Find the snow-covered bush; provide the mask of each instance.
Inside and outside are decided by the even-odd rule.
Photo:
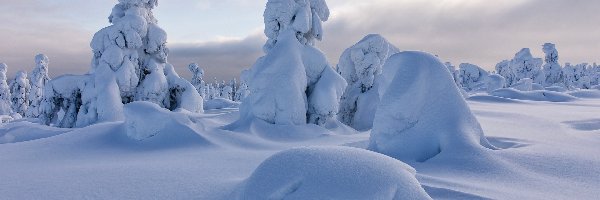
[[[510,67],[515,77],[515,81],[518,81],[524,78],[528,78],[532,79],[536,83],[543,85],[545,81],[546,77],[541,67],[542,67],[543,62],[541,58],[534,58],[531,53],[529,48],[524,48],[515,55],[514,59],[510,63]]]
[[[420,52],[401,52],[389,58],[385,66],[392,65],[398,68],[390,85],[382,97],[376,113],[373,130],[371,134],[369,149],[379,152],[406,162],[423,162],[439,154],[450,153],[455,153],[459,154],[471,151],[476,151],[482,147],[494,148],[485,138],[480,125],[465,101],[444,64],[437,58],[431,54]]]
[[[11,103],[11,94],[9,86],[7,82],[7,77],[6,72],[7,74],[8,66],[4,63],[0,63],[0,115],[10,115],[12,114]]]
[[[407,199],[431,199],[415,177],[416,171],[408,165],[390,157],[362,149],[346,147],[312,147],[287,150],[274,155],[264,161],[253,173],[250,177],[239,186],[238,192],[233,199],[245,200],[266,199],[369,199],[375,200],[384,199],[394,200]]]
[[[479,66],[467,63],[461,63],[459,66],[459,72],[458,76],[459,78],[459,82],[463,89],[467,91],[471,91],[483,88],[485,84],[485,79],[488,77],[489,73],[480,67]]]
[[[44,98],[41,104],[39,119],[45,124],[49,125],[53,124],[58,127],[67,128],[79,127],[87,125],[87,122],[79,125],[77,123],[78,116],[82,105],[82,92],[86,87],[90,80],[88,75],[79,76],[75,75],[63,75],[48,82],[44,89]]]
[[[10,85],[11,101],[12,110],[16,113],[20,114],[20,115],[24,117],[29,105],[28,96],[30,89],[31,89],[29,81],[27,78],[27,73],[23,71],[19,71]]]
[[[200,95],[204,98],[206,97],[205,88],[206,83],[204,82],[203,78],[205,73],[203,69],[199,67],[199,65],[195,63],[193,63],[188,66],[188,68],[193,76],[191,82],[197,90]]]
[[[491,74],[493,75],[489,75],[486,79],[486,88],[488,92],[489,93],[490,93],[498,89],[504,88],[506,85],[506,79],[503,77],[497,74]]]
[[[370,92],[374,85],[376,77],[382,73],[382,67],[390,56],[400,51],[381,36],[376,34],[372,34],[366,36],[356,44],[344,51],[337,66],[337,71],[346,81],[348,85],[341,99],[340,108],[338,116],[341,122],[358,130],[369,130],[372,126],[372,122],[376,105],[379,100],[376,92]]]
[[[244,99],[241,110],[241,120],[244,121],[250,118],[257,118],[273,124],[299,125],[308,123],[323,124],[329,119],[336,115],[339,109],[339,100],[346,86],[346,82],[328,63],[324,54],[313,46],[315,40],[320,40],[322,36],[321,22],[328,20],[329,12],[327,6],[323,0],[268,0],[264,15],[265,19],[265,30],[268,40],[264,47],[266,55],[258,59],[252,68],[249,77],[250,95]]]
[[[546,86],[550,86],[557,83],[561,83],[562,81],[562,68],[558,62],[559,58],[558,52],[554,44],[550,43],[547,43],[543,45],[543,51],[545,54],[545,60],[544,58],[545,64],[543,65],[543,69],[545,76],[545,82]]]
[[[39,118],[41,110],[40,109],[40,105],[43,99],[44,93],[44,88],[46,84],[50,79],[48,75],[48,70],[49,60],[47,56],[43,54],[37,54],[35,58],[36,65],[29,77],[31,89],[28,95],[29,105],[28,109],[26,113],[26,117],[33,118]]]

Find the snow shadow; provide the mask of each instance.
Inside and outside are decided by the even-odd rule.
[[[588,120],[574,121],[568,121],[562,123],[569,125],[572,128],[577,130],[586,131],[593,131],[600,130],[600,119],[592,119]]]
[[[487,137],[488,141],[493,145],[501,150],[502,149],[520,148],[525,147],[530,145],[529,143],[523,140],[516,139],[512,138],[496,137]]]

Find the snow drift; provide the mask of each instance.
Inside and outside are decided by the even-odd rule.
[[[533,91],[521,91],[516,89],[510,88],[505,88],[503,89],[496,90],[490,93],[490,95],[503,98],[521,100],[537,101],[560,102],[568,102],[577,100],[577,98],[568,94],[563,93],[559,92],[539,90]]]
[[[390,83],[395,87],[388,87],[383,96],[375,116],[374,127],[371,135],[369,149],[376,151],[407,162],[422,162],[446,151],[453,151],[466,152],[475,150],[483,147],[494,148],[485,138],[479,123],[472,113],[454,82],[452,76],[442,62],[434,56],[424,52],[401,52],[391,57],[385,65],[397,66],[398,70]]]
[[[296,199],[385,199],[431,199],[420,185],[415,176],[415,169],[395,159],[376,153],[360,149],[347,147],[306,147],[284,151],[272,156],[262,163],[246,181],[239,187],[236,199],[242,200],[267,199],[280,200],[287,199],[291,200]]]

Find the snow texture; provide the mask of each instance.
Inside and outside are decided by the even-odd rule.
[[[282,200],[287,199],[293,200],[312,199],[388,199],[392,200],[409,199],[431,199],[416,179],[414,168],[387,156],[361,149],[346,147],[308,147],[288,150],[276,154],[265,160],[241,186],[237,199],[241,200],[262,199]]]
[[[369,149],[379,152],[406,162],[423,162],[441,153],[448,152],[465,152],[476,151],[484,147],[492,149],[494,148],[484,136],[483,131],[477,120],[466,103],[445,65],[434,56],[426,53],[418,52],[401,52],[391,57],[386,64],[399,67],[391,83],[394,87],[389,87],[382,98],[376,114],[370,141]]]
[[[36,65],[29,77],[31,89],[28,95],[29,106],[26,113],[26,117],[33,118],[37,118],[41,115],[41,110],[40,105],[43,99],[44,95],[44,88],[50,79],[48,75],[49,59],[46,55],[42,54],[37,54],[35,58]]]
[[[341,99],[340,111],[337,116],[341,122],[358,130],[367,130],[372,128],[372,122],[374,115],[376,104],[379,100],[377,94],[369,91],[374,87],[377,78],[383,71],[382,67],[390,56],[400,51],[380,35],[374,34],[366,36],[356,44],[344,51],[340,58],[337,68],[338,73],[345,79],[348,85]]]

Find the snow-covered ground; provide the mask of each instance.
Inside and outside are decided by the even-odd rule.
[[[294,158],[298,152],[313,155],[314,159],[307,159],[310,172],[317,163],[330,172],[314,172],[316,178],[306,175],[306,188],[315,188],[325,194],[330,188],[332,195],[346,185],[308,185],[322,180],[339,181],[355,180],[365,174],[360,172],[371,164],[381,166],[394,176],[407,177],[406,186],[395,191],[419,191],[410,189],[411,168],[399,163],[395,164],[390,158],[376,153],[369,154],[334,148],[327,155],[311,154],[311,151],[323,151],[324,146],[343,146],[367,148],[370,132],[357,133],[339,123],[330,122],[327,129],[315,125],[295,126],[276,126],[257,120],[244,127],[230,131],[226,125],[236,120],[239,114],[236,108],[208,110],[205,114],[175,113],[147,110],[141,114],[142,119],[164,119],[152,124],[158,135],[144,141],[136,141],[127,137],[127,123],[121,122],[104,123],[78,129],[59,129],[23,122],[0,125],[0,199],[234,199],[249,184],[267,180],[252,180],[248,179],[264,160],[271,160],[263,168],[292,169],[305,162],[291,162],[278,165],[276,161]],[[434,199],[597,199],[600,195],[600,109],[600,99],[591,98],[565,102],[510,100],[481,94],[471,98],[468,102],[490,142],[501,149],[457,155],[441,155],[420,163],[406,163],[416,169],[416,178],[427,193]],[[340,159],[340,155],[348,155],[346,163],[358,163],[355,170],[343,164],[328,164],[328,159]],[[269,159],[273,155],[285,150],[307,146],[322,146],[318,148],[294,150]],[[388,189],[390,181],[377,179],[375,184],[384,185],[383,189]],[[331,179],[337,177],[333,167],[346,176],[343,180]],[[287,176],[285,171],[274,171],[273,176]],[[133,104],[129,110],[145,106]],[[365,187],[364,192],[372,192],[373,187]],[[293,190],[304,185],[291,185]],[[259,169],[254,176],[262,176]]]

